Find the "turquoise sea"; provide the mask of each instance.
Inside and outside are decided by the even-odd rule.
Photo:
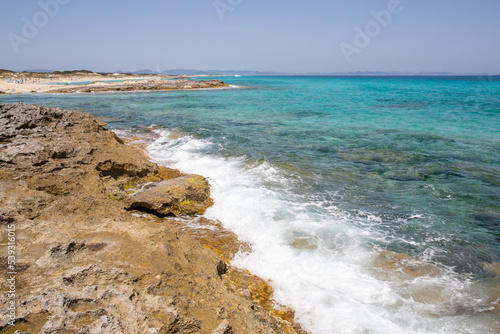
[[[298,322],[313,333],[500,333],[500,78],[482,77],[383,77],[220,77],[232,88],[216,90],[56,95],[47,94],[2,96],[0,102],[22,102],[62,107],[91,113],[108,122],[108,127],[119,131],[136,132],[152,125],[159,136],[149,147],[150,156],[158,162],[189,172],[199,173],[209,178],[215,203],[205,216],[217,219],[254,247],[251,254],[238,254],[234,264],[272,281],[277,302],[294,307]]]

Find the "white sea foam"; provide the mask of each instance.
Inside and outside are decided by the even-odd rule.
[[[490,333],[495,323],[491,318],[474,316],[474,310],[487,303],[487,296],[476,291],[472,283],[447,268],[408,256],[392,259],[382,250],[369,245],[386,237],[371,226],[380,224],[382,218],[364,214],[362,224],[352,224],[356,217],[343,213],[331,203],[321,202],[316,198],[312,201],[291,191],[291,181],[281,170],[266,162],[253,166],[241,158],[225,158],[205,152],[217,152],[209,141],[188,137],[169,136],[171,132],[163,130],[159,139],[149,146],[150,156],[159,162],[190,173],[200,173],[210,180],[215,205],[207,210],[206,217],[219,219],[223,226],[235,232],[242,240],[253,244],[252,254],[238,254],[232,264],[245,268],[266,279],[272,280],[276,302],[295,308],[297,320],[308,330],[318,333]],[[420,218],[417,214],[409,219]]]

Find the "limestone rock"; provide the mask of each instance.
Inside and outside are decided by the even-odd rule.
[[[230,325],[228,320],[226,318],[225,321],[224,319],[213,333],[214,334],[233,334],[232,328]]]
[[[142,207],[162,215],[174,214],[178,215],[202,213],[211,202],[208,181],[201,176],[184,174],[152,163],[137,149],[126,145],[93,116],[77,112],[18,103],[14,104],[0,104],[0,231],[0,254],[7,254],[7,226],[16,225],[16,251],[19,256],[16,266],[16,315],[14,328],[8,324],[9,315],[7,309],[10,301],[6,293],[0,294],[0,332],[53,333],[212,333],[283,333],[282,320],[266,309],[258,307],[247,297],[239,295],[226,285],[231,271],[217,254],[203,247],[189,235],[174,226],[171,219],[156,219],[125,210],[124,206]],[[8,291],[7,269],[0,272],[0,291]],[[133,196],[128,196],[127,187],[139,188],[148,184]],[[0,267],[7,268],[7,257],[0,258]]]
[[[186,175],[183,176],[149,185],[146,189],[131,196],[127,200],[127,204],[126,208],[129,210],[136,210],[150,212],[163,216],[173,215],[177,216],[184,215],[203,214],[207,207],[213,204],[210,198],[210,187],[208,182],[204,177],[197,175]]]

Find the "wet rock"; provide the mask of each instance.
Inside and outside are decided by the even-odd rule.
[[[186,175],[180,177],[148,185],[146,189],[131,196],[127,200],[126,209],[142,211],[155,214],[161,216],[176,215],[174,216],[201,214],[212,204],[210,197],[210,188],[208,182],[204,177],[197,175]]]
[[[289,245],[297,249],[309,250],[313,250],[318,248],[318,242],[317,237],[308,234],[301,231],[290,231],[286,237]]]

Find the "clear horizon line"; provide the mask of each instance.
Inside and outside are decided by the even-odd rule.
[[[74,70],[33,69],[23,70],[16,70],[0,69],[0,70],[11,71],[18,73],[26,72],[39,73],[64,72],[68,71],[72,72],[83,71],[90,71],[94,73],[121,73],[144,74],[164,74],[169,71],[177,71],[200,72],[199,74],[206,74],[207,71],[212,73],[208,75],[218,75],[212,72],[221,72],[220,75],[226,75],[222,72],[251,72],[256,74],[279,75],[281,76],[288,75],[311,76],[316,75],[320,76],[323,75],[385,75],[408,76],[491,76],[500,76],[500,73],[495,74],[482,72],[483,73],[460,73],[433,71],[421,71],[417,72],[407,71],[379,71],[375,70],[340,72],[284,72],[268,71],[246,70],[209,70],[185,69],[167,69],[160,72],[147,69],[141,69],[133,71],[126,71],[120,70],[107,72],[82,69]],[[187,73],[183,75],[196,75]],[[174,74],[178,76],[183,74]]]

